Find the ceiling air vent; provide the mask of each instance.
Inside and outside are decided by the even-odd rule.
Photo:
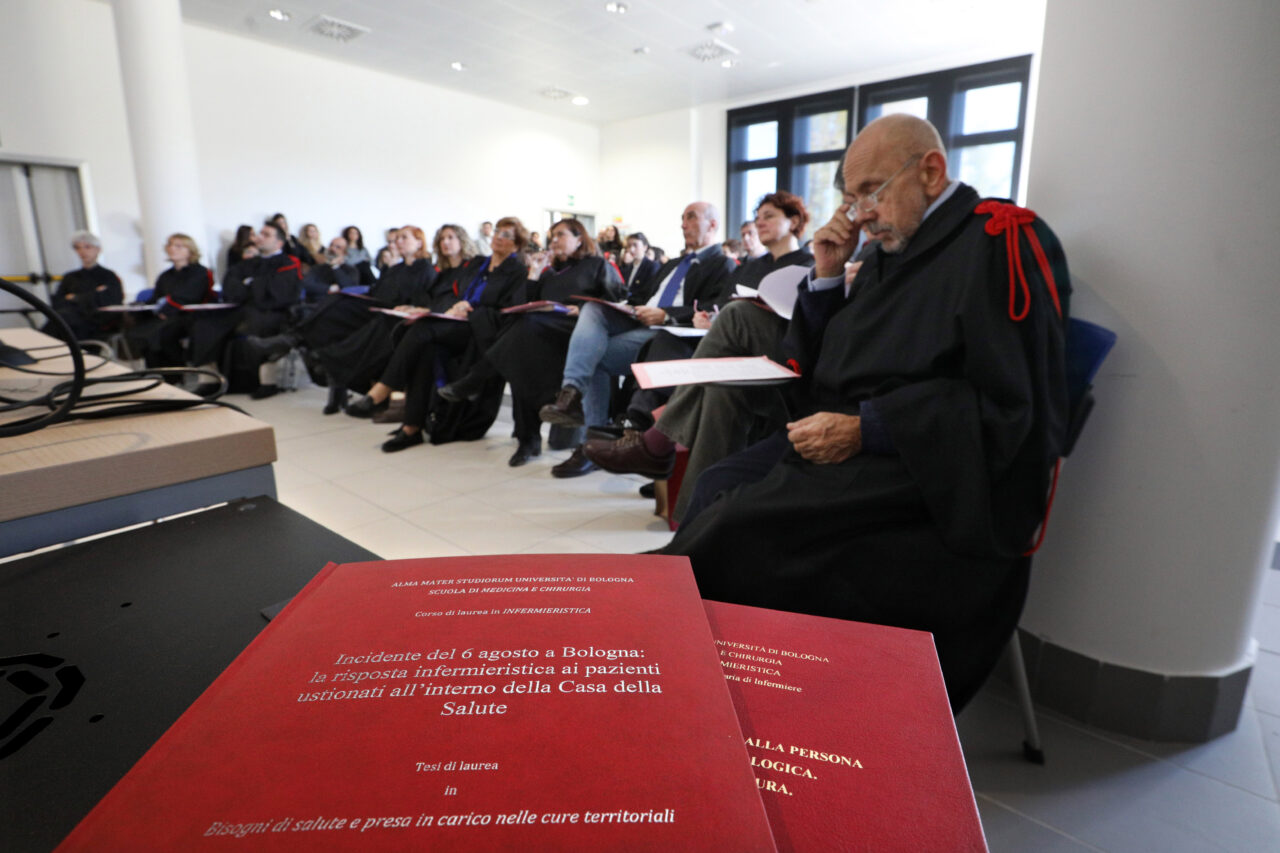
[[[344,43],[350,42],[357,37],[372,32],[369,28],[325,15],[321,15],[314,19],[308,27],[309,31],[320,36]]]
[[[695,46],[687,51],[691,56],[702,62],[709,62],[720,61],[738,55],[739,51],[721,40],[714,38]]]
[[[554,100],[561,100],[570,96],[570,92],[561,88],[555,87],[548,87],[541,90],[540,94],[545,97]]]

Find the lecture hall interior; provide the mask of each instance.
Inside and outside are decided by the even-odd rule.
[[[1002,667],[955,721],[991,851],[1280,851],[1280,290],[1272,252],[1280,238],[1280,88],[1280,4],[1270,0],[901,0],[625,0],[2,0],[0,25],[0,229],[14,230],[36,185],[56,195],[102,243],[102,263],[118,273],[130,298],[165,269],[165,235],[192,234],[219,280],[236,227],[284,211],[294,229],[314,222],[326,241],[353,222],[375,252],[386,229],[414,222],[430,235],[443,223],[479,224],[513,214],[537,232],[567,214],[598,230],[642,231],[670,253],[682,245],[680,213],[691,200],[711,200],[724,212],[720,239],[733,238],[763,193],[786,188],[806,198],[816,229],[840,203],[831,181],[847,138],[885,109],[947,116],[951,171],[986,194],[1012,198],[1049,222],[1065,247],[1074,288],[1070,313],[1115,331],[1118,341],[1094,381],[1095,411],[1061,474],[1043,547],[1035,556],[1019,633],[1034,675],[1044,766],[1022,761],[1020,705]],[[664,546],[671,535],[632,475],[547,476],[569,454],[550,450],[519,469],[506,466],[513,417],[506,406],[484,439],[382,454],[387,425],[319,413],[327,393],[300,374],[291,389],[266,399],[227,398],[274,427],[278,502],[385,559],[506,553],[636,553]],[[52,275],[77,267],[67,236],[54,228],[43,256]],[[20,314],[0,314],[0,332],[26,325]],[[3,245],[5,265],[28,263]]]

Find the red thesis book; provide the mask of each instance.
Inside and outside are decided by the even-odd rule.
[[[327,566],[229,667],[61,844],[58,850],[434,850],[467,851],[775,850],[690,567],[684,558],[644,556],[540,555],[454,558],[344,564]]]
[[[569,297],[571,299],[584,302],[593,302],[622,313],[630,317],[634,318],[636,314],[635,307],[624,302],[616,302],[596,297],[581,295],[574,295]]]
[[[901,851],[905,853],[987,851],[986,844],[933,644],[929,633],[714,602],[704,602],[779,851]]]
[[[502,309],[499,313],[506,314],[551,312],[562,313],[567,313],[569,308],[563,304],[552,300],[538,300],[531,302]]]

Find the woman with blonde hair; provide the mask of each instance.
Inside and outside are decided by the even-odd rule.
[[[303,225],[299,233],[298,241],[313,258],[313,265],[321,263],[325,255],[325,245],[321,237],[318,227],[313,222]]]
[[[442,300],[454,299],[453,304],[439,313],[448,319],[425,317],[407,328],[388,366],[382,388],[402,387],[406,394],[404,423],[381,448],[387,453],[424,443],[428,431],[433,444],[481,438],[495,419],[501,400],[502,381],[498,380],[485,389],[482,399],[450,405],[440,401],[436,393],[437,382],[465,373],[476,356],[494,342],[505,318],[501,310],[524,301],[529,274],[524,255],[529,233],[517,217],[504,217],[497,222],[491,238],[492,256],[472,258]]]
[[[183,311],[183,306],[212,301],[214,284],[212,272],[200,263],[201,252],[194,239],[185,233],[173,233],[166,239],[165,252],[172,266],[159,275],[147,303],[160,305],[158,314],[136,322],[126,336],[134,352],[142,351],[147,367],[172,367],[186,364],[181,340],[189,336],[192,313]]]

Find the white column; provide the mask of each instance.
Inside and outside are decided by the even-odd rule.
[[[112,0],[119,58],[142,221],[144,263],[149,283],[168,265],[162,250],[167,235],[174,232],[185,232],[199,240],[206,234],[197,166],[197,150],[185,61],[179,0]],[[214,247],[201,245],[202,251],[208,256]]]
[[[1053,226],[1065,245],[1076,291],[1071,313],[1113,328],[1120,338],[1096,385],[1097,408],[1063,474],[1045,546],[1036,560],[1023,627],[1059,645],[1101,661],[1172,675],[1218,675],[1251,664],[1251,630],[1271,549],[1280,476],[1280,153],[1280,51],[1280,4],[1270,0],[1128,0],[1048,0],[1027,203]]]

